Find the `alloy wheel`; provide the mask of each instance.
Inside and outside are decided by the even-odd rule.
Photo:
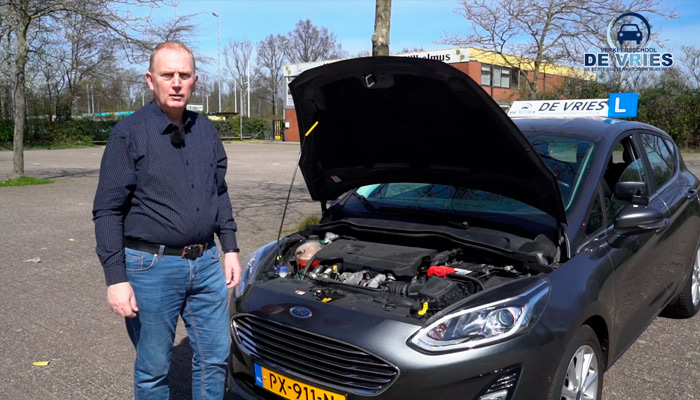
[[[577,349],[570,361],[563,384],[561,398],[563,400],[580,400],[597,399],[599,372],[598,361],[593,348],[588,345],[583,345]]]

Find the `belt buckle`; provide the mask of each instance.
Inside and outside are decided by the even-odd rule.
[[[182,258],[189,259],[193,260],[199,257],[203,254],[203,247],[205,247],[201,244],[195,244],[193,245],[189,245],[183,248]]]

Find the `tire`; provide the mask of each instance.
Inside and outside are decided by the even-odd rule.
[[[690,273],[681,293],[663,310],[663,315],[678,318],[690,318],[697,314],[700,309],[700,246],[696,251],[693,264],[692,263]]]
[[[558,366],[549,395],[547,400],[600,400],[602,396],[604,365],[601,348],[597,337],[593,329],[586,325],[582,325],[577,331],[568,345],[563,357]],[[582,365],[588,368],[575,368]],[[585,385],[579,384],[582,379]]]

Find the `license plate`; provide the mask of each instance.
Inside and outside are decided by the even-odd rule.
[[[321,389],[290,378],[259,365],[255,363],[255,375],[256,385],[264,388],[286,399],[293,400],[346,400],[345,395],[332,392]]]

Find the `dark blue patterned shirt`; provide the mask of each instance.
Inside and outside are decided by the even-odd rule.
[[[183,247],[190,244],[205,243],[217,232],[223,251],[237,248],[235,232],[237,227],[234,221],[225,179],[227,158],[219,136],[211,121],[197,113],[185,111],[183,126],[185,134],[184,144],[177,146],[171,143],[170,133],[180,128],[171,123],[154,101],[117,123],[110,136],[102,159],[99,182],[93,208],[98,256],[103,266],[107,285],[128,281],[125,269],[124,252],[124,236],[171,247]]]

